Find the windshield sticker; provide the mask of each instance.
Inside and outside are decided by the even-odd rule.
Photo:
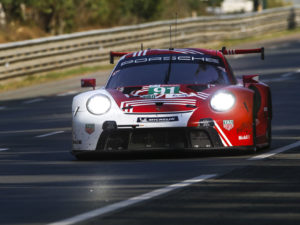
[[[220,63],[219,59],[209,57],[199,55],[201,56],[177,56],[153,57],[146,57],[140,58],[133,60],[128,60],[121,62],[120,66],[122,67],[126,65],[132,65],[136,64],[154,62],[152,61],[165,62],[173,61],[182,62],[190,62],[194,63],[203,62],[218,64],[220,64]]]

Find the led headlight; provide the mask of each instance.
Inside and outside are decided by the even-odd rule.
[[[225,91],[223,92],[219,92],[213,95],[210,101],[210,104],[213,110],[222,112],[230,110],[234,105],[236,100],[235,101],[235,97],[232,93],[228,92],[225,92]]]
[[[89,98],[86,105],[87,106],[87,110],[91,113],[97,115],[103,114],[107,112],[110,108],[111,107],[111,103],[110,99],[106,96],[101,94],[97,94]]]

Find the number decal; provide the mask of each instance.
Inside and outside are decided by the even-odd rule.
[[[155,95],[156,94],[165,94],[166,90],[164,87],[157,87],[153,89]]]
[[[157,95],[161,94],[159,95],[170,94],[174,94],[179,93],[179,88],[180,90],[179,86],[157,86],[159,87],[155,86],[157,87],[149,87],[149,91],[148,94],[150,95],[152,94]]]

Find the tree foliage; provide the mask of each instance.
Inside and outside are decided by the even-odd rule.
[[[186,0],[1,0],[6,15],[7,23],[14,21],[27,24],[34,24],[40,27],[46,32],[52,34],[58,34],[91,28],[118,26],[128,24],[134,24],[163,19],[174,19],[177,11],[179,17],[187,17],[192,15],[192,12],[200,14],[205,14],[205,8],[212,1]],[[219,2],[222,0],[215,0],[212,2]]]
[[[33,25],[39,27],[45,32],[49,34],[59,34],[94,28],[100,28],[134,24],[158,20],[171,19],[175,19],[176,15],[180,18],[195,16],[207,15],[206,8],[208,6],[215,7],[220,5],[223,0],[0,0],[6,16],[6,25],[15,22],[29,26]],[[257,0],[258,2],[265,1],[271,6],[279,4],[283,0]]]

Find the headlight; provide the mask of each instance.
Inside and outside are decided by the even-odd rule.
[[[210,104],[213,110],[222,112],[230,110],[234,105],[235,103],[235,97],[232,93],[223,91],[225,92],[219,92],[212,96],[211,101],[210,99]]]
[[[100,94],[90,97],[89,100],[87,102],[87,109],[90,113],[98,115],[106,113],[110,108],[111,107],[111,103],[110,99],[107,96]]]

